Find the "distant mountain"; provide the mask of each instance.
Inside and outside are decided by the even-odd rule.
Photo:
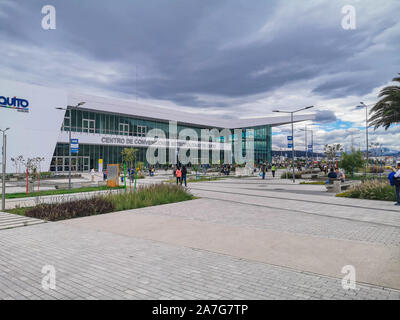
[[[282,156],[291,158],[292,154],[292,151],[290,150],[281,151],[276,150],[272,150],[272,155],[273,157]],[[303,149],[303,151],[299,150],[295,150],[295,157],[304,158],[306,157],[306,153]],[[324,154],[315,152],[311,154],[309,151],[308,156],[309,158],[314,157],[314,158],[319,157],[324,157]]]

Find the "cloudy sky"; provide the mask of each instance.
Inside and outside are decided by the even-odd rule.
[[[376,103],[379,90],[400,72],[400,0],[394,0],[209,0],[84,0],[78,1],[56,0],[0,0],[0,38],[2,45],[0,64],[0,74],[3,78],[54,87],[66,88],[90,94],[140,100],[147,103],[220,116],[245,118],[271,115],[274,109],[292,110],[311,105],[316,106],[317,120],[307,125],[314,130],[315,149],[320,150],[325,143],[343,142],[349,149],[352,139],[355,146],[365,148],[365,112],[353,110],[360,101],[370,104]],[[400,149],[400,126],[387,130],[371,131],[370,140],[380,142],[387,148]],[[41,26],[43,16],[41,12],[43,5],[53,5],[56,10],[56,30],[43,30]],[[353,31],[342,28],[342,7],[352,5],[356,11],[356,27]],[[278,149],[286,144],[287,127],[274,128],[274,147]],[[303,124],[297,124],[296,129],[299,148],[304,142]]]

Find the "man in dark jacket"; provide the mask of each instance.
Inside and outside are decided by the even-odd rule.
[[[182,174],[180,182],[182,186],[183,180],[185,184],[185,188],[187,185],[187,169],[185,165],[183,165],[181,172]]]
[[[397,203],[395,203],[395,205],[400,206],[400,162],[398,163],[397,164],[397,169],[393,168],[393,172],[395,172],[393,179],[394,185],[396,189],[396,193]]]

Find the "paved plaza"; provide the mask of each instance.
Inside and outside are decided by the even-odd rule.
[[[265,181],[255,178],[230,178],[219,181],[191,183],[189,187],[197,200],[57,222],[52,222],[5,230],[0,230],[0,299],[396,299],[400,299],[400,210],[390,202],[337,198],[323,191],[325,186],[293,184],[289,181],[269,178]],[[56,289],[42,289],[42,267],[51,265],[56,269]],[[356,289],[344,289],[342,268],[348,265],[354,266],[356,273]]]

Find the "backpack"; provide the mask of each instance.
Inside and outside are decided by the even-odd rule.
[[[179,170],[176,170],[176,177],[180,178],[182,174],[181,170],[177,169]]]
[[[389,182],[390,180],[390,185],[393,186],[395,185],[394,181],[394,177],[395,173],[393,172],[391,172],[388,176]]]

